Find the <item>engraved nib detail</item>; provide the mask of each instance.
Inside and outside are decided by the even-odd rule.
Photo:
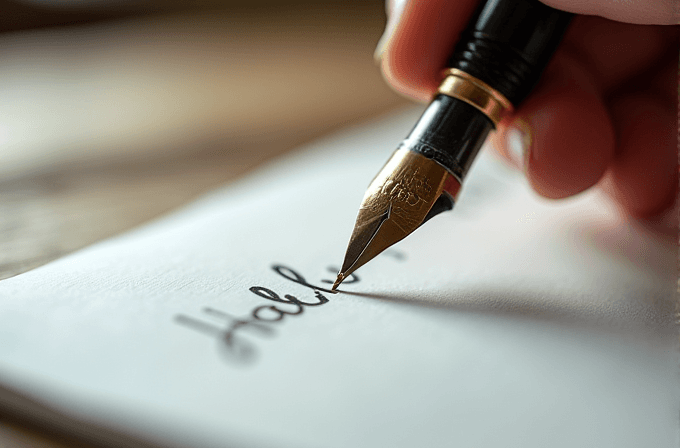
[[[370,185],[364,196],[348,246],[342,267],[331,290],[336,290],[340,283],[352,273],[392,245],[405,238],[431,217],[443,211],[450,210],[461,184],[444,168],[436,162],[417,153],[404,149],[396,151]]]

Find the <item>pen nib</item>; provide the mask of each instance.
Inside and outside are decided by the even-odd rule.
[[[330,289],[333,291],[335,291],[342,281],[344,281],[345,277],[342,273],[339,273],[337,278],[333,284],[332,288]]]
[[[332,289],[335,290],[345,278],[389,247],[406,237],[434,215],[452,208],[454,199],[461,185],[447,170],[437,163],[417,153],[401,148],[392,157],[372,182],[364,196],[347,249],[342,267]]]

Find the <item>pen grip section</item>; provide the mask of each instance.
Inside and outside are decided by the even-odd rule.
[[[447,67],[461,70],[484,82],[504,95],[514,106],[518,106],[532,90],[538,81],[542,72],[559,44],[573,15],[550,7],[537,0],[488,0],[482,1],[471,17],[468,27],[464,30],[452,54],[447,63]]]
[[[406,149],[420,154],[440,164],[461,183],[490,131],[495,127],[488,117],[472,106],[461,100],[440,94],[435,97],[408,136],[400,145],[398,149]]]

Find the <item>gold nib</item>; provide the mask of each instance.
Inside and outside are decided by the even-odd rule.
[[[350,239],[342,267],[332,289],[334,291],[345,278],[389,247],[406,237],[431,217],[443,211],[451,209],[460,187],[460,182],[438,163],[420,154],[404,149],[396,151],[370,185],[361,204],[354,229]]]
[[[331,290],[334,291],[335,291],[342,281],[344,281],[345,277],[342,273],[339,273],[337,278],[333,284]]]

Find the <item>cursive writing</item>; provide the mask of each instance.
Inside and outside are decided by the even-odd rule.
[[[220,352],[227,360],[243,363],[251,363],[257,358],[257,349],[251,340],[243,336],[243,331],[250,331],[251,335],[270,336],[274,334],[273,324],[284,320],[288,316],[295,316],[303,314],[305,308],[321,306],[329,302],[328,296],[324,295],[337,293],[326,288],[309,283],[301,274],[290,268],[282,265],[274,265],[270,267],[279,275],[290,281],[310,289],[314,295],[314,299],[308,300],[302,300],[290,294],[280,295],[272,290],[261,286],[253,286],[248,290],[259,297],[277,303],[256,306],[247,317],[240,318],[219,310],[209,307],[204,308],[203,312],[215,320],[220,321],[221,325],[181,314],[174,317],[177,323],[217,338]],[[358,282],[360,278],[353,274],[345,280],[344,285]],[[339,272],[333,267],[328,267],[329,272]],[[323,283],[333,283],[332,280],[322,279]]]

